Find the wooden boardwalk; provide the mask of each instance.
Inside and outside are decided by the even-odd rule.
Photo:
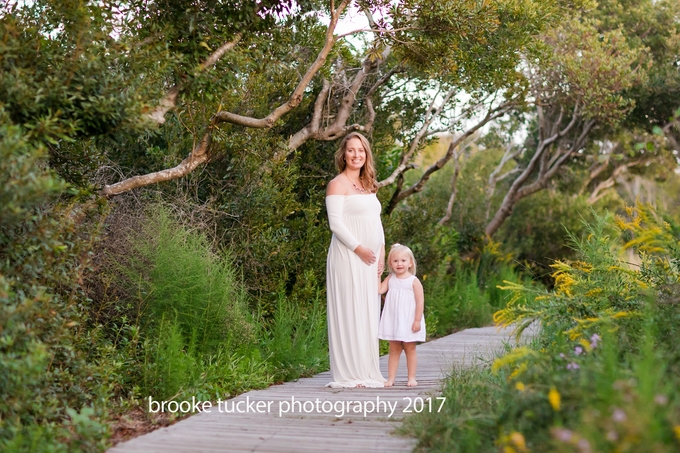
[[[329,372],[260,390],[251,391],[212,407],[210,412],[197,413],[175,424],[122,443],[108,450],[109,453],[196,452],[277,452],[411,452],[416,443],[415,439],[396,436],[392,433],[410,409],[421,409],[436,411],[442,401],[436,399],[443,380],[454,366],[469,366],[491,359],[508,339],[510,330],[485,327],[465,330],[418,346],[418,388],[407,388],[405,358],[402,354],[396,385],[386,389],[332,389],[324,386],[331,381]],[[387,377],[387,355],[381,358],[382,373]]]

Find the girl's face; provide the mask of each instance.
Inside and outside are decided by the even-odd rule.
[[[390,267],[394,273],[398,276],[403,275],[408,272],[413,263],[410,257],[407,253],[401,252],[397,252],[392,255],[389,263]]]
[[[366,162],[366,152],[360,139],[356,137],[353,137],[346,142],[344,157],[347,168],[351,170],[360,170]]]

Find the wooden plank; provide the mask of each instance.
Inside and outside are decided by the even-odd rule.
[[[239,452],[315,452],[320,451],[344,453],[350,451],[373,452],[410,452],[416,444],[415,439],[396,436],[393,431],[400,425],[408,399],[433,397],[433,409],[439,406],[434,399],[439,392],[442,382],[450,373],[453,366],[475,366],[489,361],[508,344],[515,343],[509,337],[510,330],[485,327],[465,330],[418,346],[418,388],[405,387],[406,375],[405,357],[401,359],[395,387],[381,389],[332,389],[324,386],[331,380],[329,372],[260,390],[253,390],[227,401],[227,408],[241,402],[240,408],[257,408],[257,402],[264,402],[268,410],[262,412],[220,412],[215,405],[211,411],[193,415],[175,424],[119,444],[109,449],[108,453]],[[360,406],[367,408],[366,415],[347,411],[339,417],[336,411],[325,410],[337,404],[354,409]],[[381,358],[381,370],[387,376],[387,355]],[[371,405],[379,402],[390,405],[371,410]],[[531,336],[534,331],[528,330],[525,337]],[[300,406],[292,407],[292,402],[299,402]],[[282,413],[290,405],[290,410]]]

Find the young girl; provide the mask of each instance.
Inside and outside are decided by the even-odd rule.
[[[423,342],[426,338],[425,324],[423,312],[424,308],[424,294],[422,284],[415,276],[416,264],[412,251],[407,247],[400,244],[395,244],[391,247],[388,257],[388,265],[391,273],[380,285],[379,294],[387,293],[386,299],[379,326],[379,339],[389,340],[388,379],[384,386],[388,387],[394,384],[401,352],[405,351],[407,364],[408,376],[407,386],[416,386],[416,369],[417,365],[416,346],[417,341]]]

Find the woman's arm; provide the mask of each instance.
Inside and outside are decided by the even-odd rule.
[[[385,267],[385,248],[383,243],[381,247],[379,254],[378,261],[378,274],[379,280],[382,275],[384,271]]]
[[[365,264],[370,265],[376,262],[376,258],[375,253],[371,250],[362,246],[345,225],[343,221],[343,217],[344,195],[338,193],[344,190],[341,184],[334,180],[328,185],[326,201],[326,205],[330,228],[334,235],[349,249],[356,253]]]
[[[421,330],[421,320],[423,315],[424,307],[424,292],[423,287],[420,281],[416,278],[415,278],[412,285],[416,302],[415,314],[414,321],[412,327],[412,332],[417,332]]]
[[[330,228],[334,235],[346,246],[353,251],[360,246],[359,242],[344,224],[343,219],[344,196],[331,195],[326,197],[326,206]]]
[[[390,273],[379,285],[379,294],[381,295],[386,293],[388,289],[388,282],[391,276],[391,274]]]

